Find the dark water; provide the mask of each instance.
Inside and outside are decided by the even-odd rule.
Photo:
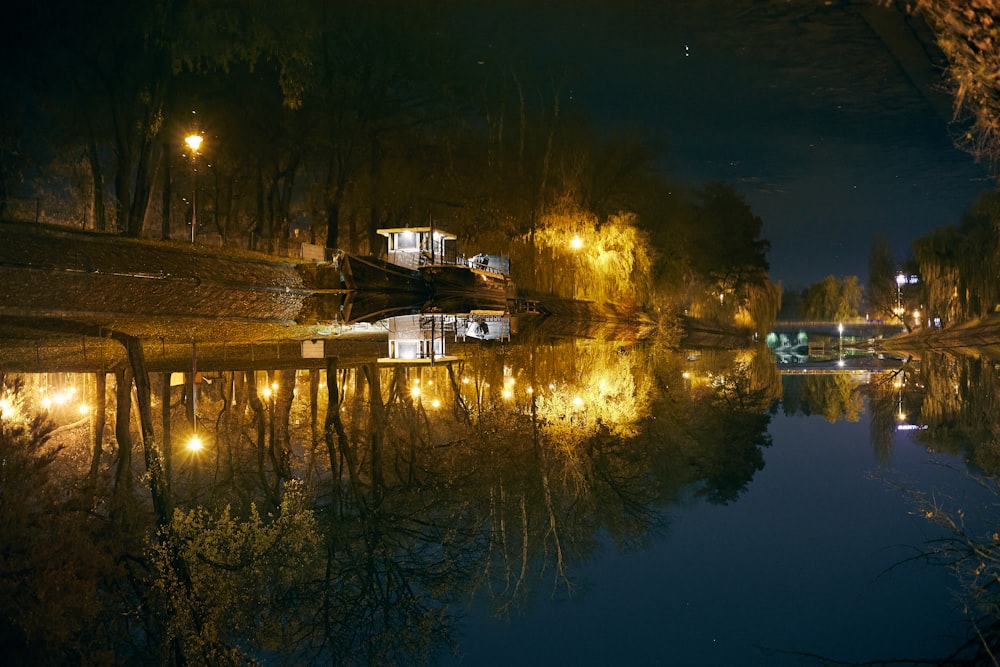
[[[932,454],[908,432],[896,435],[889,461],[877,461],[869,434],[870,420],[828,422],[822,416],[777,415],[768,429],[774,443],[766,450],[764,467],[736,502],[716,506],[692,498],[669,509],[668,526],[644,549],[626,554],[609,545],[575,573],[576,588],[570,599],[553,600],[542,588],[534,605],[506,620],[497,620],[477,604],[463,626],[462,659],[441,664],[497,665],[528,664],[792,665],[817,663],[819,657],[849,661],[945,656],[968,631],[955,597],[957,583],[946,569],[907,560],[943,532],[916,513],[915,503],[902,489],[946,494],[962,501],[963,506],[985,507],[990,498],[969,484],[961,457]]]

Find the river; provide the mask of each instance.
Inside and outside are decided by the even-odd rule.
[[[997,496],[979,482],[996,474],[997,372],[989,361],[941,356],[843,372],[787,372],[765,345],[743,350],[676,349],[654,340],[551,337],[545,329],[481,314],[472,320],[415,318],[363,333],[339,331],[318,348],[293,341],[256,342],[242,352],[235,341],[191,344],[187,362],[171,371],[169,346],[149,344],[153,441],[161,443],[170,498],[179,512],[157,533],[144,438],[134,419],[130,445],[114,434],[115,374],[57,372],[48,346],[43,374],[26,367],[4,374],[7,423],[44,411],[57,429],[30,456],[61,446],[44,480],[29,466],[8,468],[8,479],[36,479],[3,513],[8,572],[45,554],[51,572],[72,571],[103,593],[94,604],[84,589],[50,589],[59,578],[32,577],[18,583],[37,599],[60,595],[64,607],[86,609],[70,625],[54,610],[40,605],[32,627],[74,641],[84,634],[123,661],[171,654],[163,636],[179,636],[187,656],[244,655],[269,664],[377,664],[504,665],[522,664],[807,665],[823,661],[934,660],[947,656],[971,636],[962,596],[972,591],[933,548],[956,543],[945,519],[961,515],[972,538],[991,541]],[[91,509],[97,526],[66,544],[60,517],[78,516],[43,490],[54,484],[72,499],[87,478],[110,495]],[[89,364],[121,359],[91,342],[84,355]],[[203,451],[183,448],[192,430],[192,406]],[[47,512],[32,527],[11,518],[31,514],[39,503]],[[403,339],[422,330],[436,342],[410,346]],[[122,565],[101,569],[101,553],[113,554]],[[342,358],[336,352],[354,334],[358,340]],[[63,554],[87,553],[86,568]],[[102,444],[94,464],[94,426]],[[120,466],[127,446],[132,465]]]

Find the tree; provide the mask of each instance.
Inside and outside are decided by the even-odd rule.
[[[833,321],[853,319],[859,317],[858,311],[861,301],[862,289],[856,276],[849,276],[839,279],[831,275],[804,290],[802,302],[803,314],[806,319]]]
[[[896,266],[892,257],[890,245],[885,237],[879,237],[873,243],[868,262],[867,304],[870,318],[889,320],[895,315],[896,309],[897,286],[895,282]]]
[[[996,75],[1000,70],[1000,42],[997,38],[998,4],[996,0],[973,0],[957,3],[952,0],[913,0],[912,4],[925,18],[935,34],[937,44],[948,60],[946,74],[953,97],[955,118],[967,126],[958,143],[973,155],[985,161],[994,172],[1000,162],[1000,78]]]

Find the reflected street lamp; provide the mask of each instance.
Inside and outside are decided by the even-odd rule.
[[[842,367],[844,365],[843,356],[843,332],[844,328],[842,323],[838,323],[839,345],[838,344],[839,352],[839,358],[838,365]]]
[[[196,214],[197,206],[196,202],[197,186],[197,169],[196,160],[203,138],[197,134],[193,134],[185,137],[185,143],[191,151],[193,176],[192,212],[191,225],[191,242],[195,243],[196,225]]]

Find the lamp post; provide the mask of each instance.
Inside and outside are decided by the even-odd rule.
[[[906,277],[903,272],[899,272],[895,279],[897,287],[897,304],[895,314],[902,319],[903,310],[901,300],[901,287],[906,281]]]
[[[203,138],[197,134],[191,134],[185,138],[185,143],[191,151],[193,178],[192,209],[191,228],[191,243],[195,243],[196,227],[196,214],[197,206],[196,202],[197,186],[197,157]]]

